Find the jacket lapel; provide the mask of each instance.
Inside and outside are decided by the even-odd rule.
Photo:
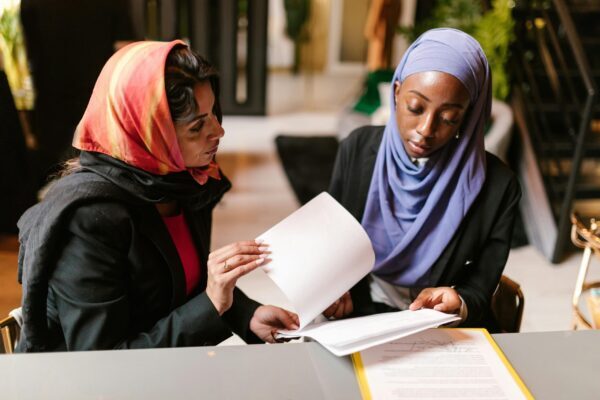
[[[358,181],[358,185],[356,193],[359,197],[356,204],[360,205],[361,209],[359,209],[357,215],[361,215],[360,221],[363,215],[373,174],[377,156],[383,135],[384,130],[382,129],[375,133],[372,141],[370,141],[368,150],[364,156],[363,161],[360,165],[360,171],[356,171],[360,174],[360,178]]]
[[[464,226],[464,220],[450,242],[446,247],[440,256],[437,260],[433,265],[429,272],[429,277],[428,281],[430,286],[438,286],[442,275],[444,273],[448,274],[450,272],[450,268],[448,265],[458,243],[463,236]]]
[[[142,234],[149,238],[159,251],[163,257],[169,269],[171,275],[173,288],[172,293],[171,308],[175,308],[184,303],[186,295],[185,277],[182,264],[179,255],[171,237],[167,229],[158,212],[154,208],[154,206],[149,206],[148,212],[144,212],[140,222],[140,229]]]

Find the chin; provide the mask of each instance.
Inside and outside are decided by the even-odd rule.
[[[212,157],[211,159],[199,161],[200,160],[197,160],[193,162],[186,162],[184,163],[186,168],[200,168],[207,167],[210,163],[212,161]]]

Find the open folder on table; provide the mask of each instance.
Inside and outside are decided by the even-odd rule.
[[[429,328],[459,319],[455,316],[431,310],[406,311],[311,324],[314,319],[373,269],[375,257],[369,238],[357,220],[327,193],[322,193],[256,239],[263,239],[271,248],[270,262],[262,268],[289,300],[300,319],[300,328],[295,331],[283,331],[278,334],[282,337],[292,337],[307,336],[317,341],[333,353],[339,356],[348,354]]]
[[[532,399],[533,397],[488,332],[484,329],[431,329],[353,354],[352,359],[363,399],[395,399],[418,398],[441,399],[458,398],[499,399]]]

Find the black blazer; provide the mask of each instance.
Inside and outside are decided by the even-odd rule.
[[[493,330],[494,322],[490,312],[490,299],[498,283],[508,257],[514,221],[521,193],[520,187],[514,173],[493,155],[487,152],[487,172],[484,186],[455,235],[431,269],[430,282],[431,286],[454,286],[465,302],[468,308],[468,316],[462,326],[485,326]],[[382,139],[384,127],[365,126],[356,130],[340,144],[329,191],[357,220],[361,221],[380,143]],[[370,296],[368,277],[358,283],[351,291],[356,314],[370,314],[377,311]]]
[[[213,203],[194,211],[187,206],[184,211],[202,266],[200,286],[189,298],[185,292],[185,278],[181,262],[173,242],[160,216],[152,203],[129,200],[119,194],[116,186],[90,173],[78,173],[62,179],[48,194],[43,202],[25,216],[22,225],[30,233],[20,257],[34,269],[39,265],[47,265],[47,332],[41,335],[34,325],[23,330],[31,335],[20,343],[19,351],[47,351],[116,349],[214,345],[231,336],[232,329],[248,342],[261,342],[249,329],[249,321],[259,304],[247,298],[240,290],[235,289],[233,307],[220,317],[205,292]],[[24,313],[31,317],[38,311],[28,297],[34,285],[28,281],[28,273],[26,268],[23,275],[24,291]],[[41,231],[54,232],[45,238],[55,249],[47,249],[46,243],[34,251],[34,233]],[[31,227],[36,221],[42,225],[53,224],[50,228],[45,226]],[[60,212],[53,211],[58,207],[63,207]]]

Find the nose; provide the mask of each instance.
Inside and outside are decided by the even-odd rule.
[[[422,115],[418,122],[416,129],[417,133],[425,138],[433,137],[435,132],[434,128],[434,123],[435,119],[433,113],[428,113]]]
[[[212,122],[213,120],[213,124],[212,135],[213,139],[219,139],[224,136],[225,131],[224,130],[215,115],[213,115]]]

